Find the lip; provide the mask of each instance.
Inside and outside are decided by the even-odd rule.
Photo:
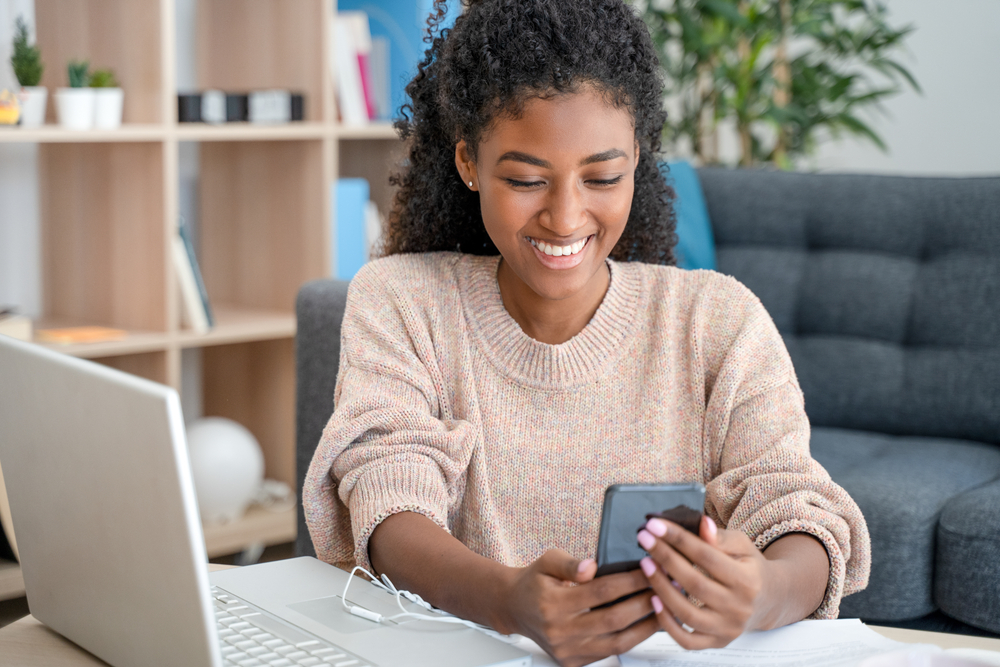
[[[579,265],[584,260],[584,255],[588,250],[594,235],[587,236],[585,245],[577,254],[573,255],[559,257],[547,255],[542,252],[527,239],[525,241],[533,251],[541,264],[547,268],[555,270],[564,270],[571,269]]]

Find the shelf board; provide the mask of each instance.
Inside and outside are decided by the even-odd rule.
[[[187,141],[257,141],[322,139],[332,133],[332,127],[320,122],[294,122],[286,124],[256,124],[241,122],[214,125],[203,123],[179,123],[173,131],[178,140]]]
[[[69,344],[34,341],[38,344],[54,351],[76,357],[89,359],[134,354],[163,351],[170,345],[170,336],[165,332],[130,331],[127,337],[122,340],[87,343],[75,343]],[[53,328],[63,328],[77,326],[85,326],[91,323],[57,321],[59,322],[45,321],[35,323],[36,329]]]
[[[338,125],[336,132],[339,139],[373,139],[396,140],[398,136],[391,123],[387,122],[376,122],[365,125],[354,126]]]
[[[231,523],[207,525],[203,527],[207,554],[211,558],[238,552],[255,543],[262,543],[266,546],[294,541],[297,532],[295,507],[277,512],[257,506],[252,506],[240,520]]]
[[[329,125],[321,122],[296,122],[274,125],[239,122],[215,125],[200,123],[179,123],[175,125],[155,124],[124,124],[120,128],[109,130],[70,130],[51,124],[36,128],[0,127],[0,143],[30,142],[41,143],[103,143],[126,142],[154,142],[172,138],[183,141],[257,141],[312,140],[333,136],[347,140],[394,140],[398,137],[390,122],[379,122],[358,126]]]
[[[0,143],[23,142],[50,143],[80,143],[149,142],[162,141],[166,136],[166,127],[161,124],[124,124],[120,128],[108,130],[69,130],[56,125],[49,124],[38,128],[0,127]]]
[[[89,343],[65,344],[35,342],[55,351],[75,357],[91,359],[163,351],[172,347],[189,348],[290,338],[296,334],[296,322],[294,313],[244,308],[222,304],[212,306],[217,325],[206,333],[198,333],[185,329],[172,334],[166,332],[131,331],[124,340]],[[36,322],[36,328],[59,328],[92,324],[79,322],[53,321]]]
[[[212,306],[216,324],[208,333],[200,334],[187,330],[179,332],[177,338],[180,347],[187,348],[288,338],[293,337],[296,332],[296,321],[293,313],[248,309],[220,304]]]
[[[15,562],[0,560],[0,601],[21,597],[25,595],[25,589],[24,582],[20,565]]]

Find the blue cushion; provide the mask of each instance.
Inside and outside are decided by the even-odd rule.
[[[664,174],[675,191],[676,230],[678,241],[675,251],[678,267],[686,269],[716,269],[715,245],[704,197],[697,173],[689,162],[674,162],[665,165]]]

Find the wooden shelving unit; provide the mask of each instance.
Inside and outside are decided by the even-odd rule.
[[[0,131],[0,142],[39,143],[44,315],[35,328],[95,324],[128,330],[126,340],[51,348],[99,362],[181,389],[181,350],[201,347],[204,414],[234,418],[252,431],[264,450],[266,475],[294,486],[294,299],[302,282],[331,275],[330,184],[340,175],[369,177],[373,197],[384,211],[391,200],[386,167],[400,145],[389,123],[344,128],[337,123],[330,69],[329,0],[198,0],[198,84],[201,89],[246,90],[282,88],[305,93],[305,121],[286,125],[180,124],[176,119],[175,0],[36,0],[37,42],[48,64],[42,84],[52,91],[65,84],[63,63],[78,56],[114,69],[125,91],[124,126],[108,131],[69,131],[56,126],[51,93],[46,127]],[[180,327],[180,295],[170,260],[170,244],[178,216],[178,143],[200,142],[199,259],[218,324],[202,335]],[[211,556],[235,552],[251,544],[288,542],[295,538],[295,513],[255,509],[237,523],[205,528],[206,543]],[[17,566],[0,562],[0,597],[21,579]]]

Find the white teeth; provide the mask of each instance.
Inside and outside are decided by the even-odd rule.
[[[568,246],[554,246],[543,241],[539,241],[529,237],[531,244],[547,255],[556,257],[574,255],[580,252],[587,243],[588,237],[580,240]]]

